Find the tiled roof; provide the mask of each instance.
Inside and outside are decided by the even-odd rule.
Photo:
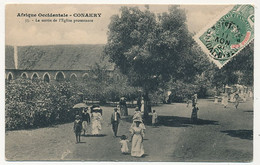
[[[27,70],[89,70],[95,63],[99,63],[102,66],[106,65],[108,70],[114,69],[114,64],[110,63],[107,58],[103,59],[103,53],[104,45],[50,45],[46,46],[17,46],[18,62],[18,69]],[[15,69],[14,62],[14,46],[6,46],[6,64],[5,62],[6,69]]]

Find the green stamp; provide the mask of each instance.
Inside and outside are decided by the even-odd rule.
[[[219,68],[223,67],[226,63],[247,45],[253,40],[254,36],[254,7],[251,5],[236,5],[226,14],[219,19],[215,24],[210,27],[203,33],[198,35],[196,39],[198,43],[202,46],[203,50],[207,53],[210,59],[214,61]]]

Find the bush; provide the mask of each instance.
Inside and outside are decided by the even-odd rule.
[[[70,83],[66,82],[60,83],[54,83],[50,84],[40,81],[32,82],[29,80],[21,79],[17,79],[6,84],[6,109],[6,129],[22,129],[40,127],[46,126],[57,123],[70,122],[74,117],[72,109],[73,105],[81,101],[75,96],[75,92]]]

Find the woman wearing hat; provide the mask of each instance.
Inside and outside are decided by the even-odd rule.
[[[137,124],[135,126],[130,128],[130,131],[132,135],[130,141],[132,142],[131,155],[131,156],[138,157],[142,157],[144,153],[143,143],[144,135],[144,129],[139,125],[143,122],[140,120],[136,119],[133,121]]]
[[[98,135],[99,133],[100,130],[101,132],[101,122],[102,118],[101,114],[97,111],[93,111],[92,116],[92,134],[94,135]]]
[[[135,109],[135,111],[133,116],[133,122],[130,129],[135,126],[136,126],[136,123],[134,121],[137,120],[141,121],[140,126],[144,131],[146,129],[144,123],[142,121],[142,114],[137,106]]]

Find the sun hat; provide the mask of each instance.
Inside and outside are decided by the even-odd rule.
[[[80,119],[80,116],[78,115],[75,116],[76,119]]]

